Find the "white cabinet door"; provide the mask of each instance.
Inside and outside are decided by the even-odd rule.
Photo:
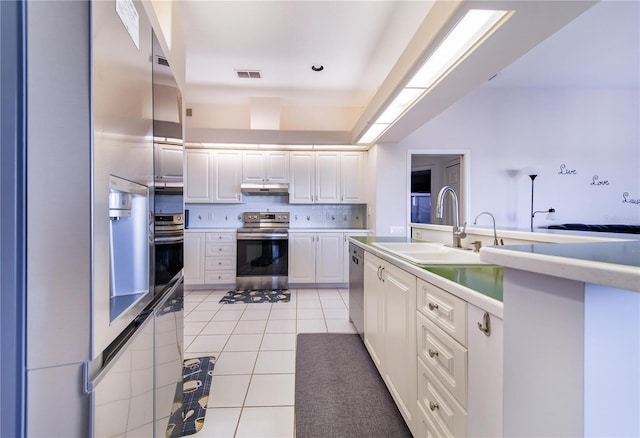
[[[295,151],[290,153],[290,176],[289,203],[296,203],[309,204],[314,202],[314,198],[315,190],[314,186],[315,178],[315,156],[313,152]]]
[[[290,233],[288,245],[289,249],[289,256],[288,260],[289,266],[289,283],[315,283],[316,250],[315,245],[316,233]]]
[[[213,203],[241,203],[242,199],[240,190],[240,186],[242,178],[242,156],[240,151],[235,151],[215,150],[213,153]]]
[[[468,303],[468,337],[468,403],[468,430],[469,436],[503,436],[503,417],[502,413],[503,397],[503,321],[493,315],[488,314],[490,331],[487,336],[477,325],[485,326],[485,311]]]
[[[168,183],[173,182],[181,182],[183,179],[183,158],[184,150],[183,146],[163,144],[156,144],[156,170],[155,168],[156,181]]]
[[[340,283],[343,281],[344,259],[344,252],[343,233],[335,233],[324,232],[316,234],[316,283]]]
[[[242,175],[242,181],[246,183],[263,183],[265,178],[265,171],[263,151],[243,151],[242,166],[243,170]]]
[[[264,156],[265,178],[266,182],[277,183],[284,183],[289,182],[289,151],[267,151]]]
[[[382,279],[384,295],[384,329],[383,333],[384,345],[384,378],[388,387],[408,425],[413,429],[412,425],[414,420],[417,396],[416,328],[416,277],[390,264],[383,264]]]
[[[184,191],[184,203],[210,203],[213,199],[213,172],[211,158],[211,152],[207,150],[186,150],[184,162],[185,166]]]
[[[289,151],[244,151],[242,155],[243,157],[243,174],[242,181],[246,183],[258,183],[260,184],[268,182],[275,183],[285,183],[289,181]]]
[[[364,152],[342,152],[340,157],[341,191],[341,202],[353,204],[356,203],[364,203],[365,194],[364,193]]]
[[[364,262],[364,343],[381,375],[383,375],[384,367],[384,346],[383,342],[384,320],[383,306],[384,302],[383,287],[380,273],[383,264],[382,260],[365,251]]]
[[[184,235],[184,280],[185,284],[204,284],[205,247],[205,233],[198,233],[186,232]]]
[[[317,152],[315,159],[316,166],[315,203],[340,203],[341,186],[340,167],[340,152]]]

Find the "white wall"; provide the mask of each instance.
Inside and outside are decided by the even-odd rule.
[[[530,219],[531,181],[527,174],[538,174],[535,184],[534,210],[556,209],[557,221],[547,221],[544,214],[536,215],[534,226],[543,226],[552,223],[613,223],[640,224],[640,203],[623,202],[625,191],[627,200],[640,200],[640,175],[639,94],[637,89],[627,90],[480,89],[460,101],[399,143],[378,145],[376,202],[378,206],[376,234],[389,234],[390,225],[406,224],[406,155],[408,149],[433,150],[466,149],[471,151],[470,174],[471,194],[467,222],[484,210],[492,211],[499,227],[528,228]],[[608,185],[591,185],[597,175],[599,182],[608,181]],[[559,175],[562,166],[575,173]]]

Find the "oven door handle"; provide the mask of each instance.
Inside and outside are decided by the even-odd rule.
[[[181,243],[182,243],[184,239],[184,238],[181,234],[180,236],[162,237],[155,237],[154,242],[157,244]]]
[[[237,240],[288,240],[288,233],[283,234],[261,233],[248,233],[246,234],[237,234]]]

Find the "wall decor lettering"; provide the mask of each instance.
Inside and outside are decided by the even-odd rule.
[[[629,194],[628,192],[624,192],[622,196],[623,196],[622,204],[623,203],[629,203],[633,204],[640,205],[640,199],[637,199],[629,198]]]
[[[567,168],[566,164],[561,164],[560,167],[560,171],[557,173],[560,175],[575,175],[577,174],[577,170],[575,169],[567,169]]]
[[[610,184],[608,180],[600,180],[598,175],[594,175],[592,178],[592,182],[589,184],[592,186],[606,186]]]

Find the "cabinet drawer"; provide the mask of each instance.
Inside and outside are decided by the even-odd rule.
[[[452,393],[462,406],[466,407],[467,394],[466,390],[467,384],[466,378],[467,374],[467,350],[453,339],[441,330],[432,322],[421,314],[417,312],[417,354],[438,378],[447,390]]]
[[[235,256],[236,250],[236,244],[212,243],[207,242],[205,255],[208,257],[231,257]]]
[[[435,426],[429,416],[420,405],[417,414],[417,425],[418,437],[425,438],[439,438],[446,435],[439,429]]]
[[[420,312],[425,315],[443,330],[463,345],[466,346],[467,334],[467,303],[463,300],[423,280],[418,279],[417,302],[417,307]]]
[[[236,265],[236,260],[232,257],[205,257],[205,270],[234,270]]]
[[[205,284],[213,284],[220,283],[222,284],[235,283],[236,279],[236,274],[235,270],[218,270],[214,271],[205,271]]]
[[[467,436],[467,413],[463,407],[457,402],[436,377],[434,373],[425,365],[422,359],[418,358],[418,406],[432,423],[436,426],[442,436],[459,437]]]
[[[207,244],[212,243],[230,243],[235,242],[235,233],[206,233],[206,240]]]

